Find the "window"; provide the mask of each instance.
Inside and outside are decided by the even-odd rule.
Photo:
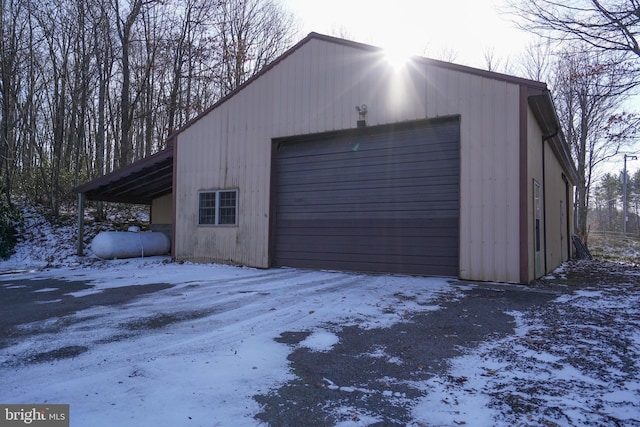
[[[220,190],[216,191],[203,191],[199,193],[199,225],[233,225],[237,224],[237,206],[238,200],[237,198],[238,190]]]

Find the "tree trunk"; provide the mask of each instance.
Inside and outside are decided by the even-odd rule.
[[[117,159],[118,163],[117,166],[121,168],[131,163],[133,155],[132,135],[133,117],[131,98],[131,74],[130,57],[132,29],[137,17],[141,11],[143,3],[142,0],[135,0],[131,6],[131,9],[124,23],[120,23],[120,16],[118,19],[119,34],[121,43],[122,55],[122,81],[120,105],[121,122],[119,151]],[[116,0],[116,7],[120,3]]]

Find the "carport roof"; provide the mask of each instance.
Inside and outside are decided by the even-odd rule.
[[[152,200],[171,193],[173,185],[173,145],[153,155],[144,158],[129,165],[102,176],[76,188],[76,192],[84,195],[85,199],[90,200],[124,203],[151,204]]]

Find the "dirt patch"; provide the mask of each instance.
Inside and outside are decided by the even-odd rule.
[[[187,312],[168,314],[161,314],[133,321],[122,325],[125,328],[133,331],[160,329],[175,323],[192,320],[204,317],[213,313],[207,311],[196,311],[192,312]]]
[[[33,363],[37,363],[48,362],[63,359],[75,357],[87,351],[88,351],[88,347],[82,346],[68,346],[45,352],[35,354],[31,357],[29,361]]]

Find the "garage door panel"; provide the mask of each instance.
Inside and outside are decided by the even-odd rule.
[[[314,141],[304,140],[302,144],[297,144],[294,139],[278,145],[278,158],[285,162],[288,158],[303,157],[323,158],[321,156],[348,153],[361,153],[397,150],[399,155],[405,152],[430,152],[442,150],[451,151],[452,145],[458,144],[459,136],[459,129],[434,128],[428,129],[424,128],[412,130],[406,129],[399,132],[382,133],[377,135],[369,133],[368,134],[344,136],[339,134],[324,136],[320,139]],[[376,155],[376,157],[389,155],[384,153]],[[429,144],[423,144],[424,140],[429,140]]]
[[[399,164],[416,162],[416,157],[429,161],[453,161],[457,158],[455,149],[447,147],[439,150],[435,150],[422,153],[416,151],[406,150],[379,150],[366,152],[356,151],[350,151],[343,153],[322,156],[312,155],[308,156],[294,157],[282,162],[283,165],[291,167],[291,171],[325,169],[329,166],[337,168],[360,166],[372,166],[384,164],[384,159],[394,155]]]
[[[333,211],[338,210],[342,211],[350,206],[375,205],[374,208],[384,210],[386,206],[396,204],[401,210],[404,205],[410,211],[415,205],[415,209],[437,209],[440,202],[449,201],[454,203],[450,206],[456,207],[458,199],[458,185],[443,185],[438,188],[451,191],[442,193],[440,201],[428,202],[421,201],[425,187],[406,187],[395,189],[375,188],[361,189],[357,187],[349,186],[349,191],[340,191],[330,190],[289,193],[280,194],[282,206],[289,206],[293,209],[308,207],[313,201],[314,205],[325,205]],[[353,190],[358,192],[358,200],[354,203]]]
[[[341,206],[338,212],[335,205],[318,205],[313,208],[303,205],[295,205],[289,206],[287,212],[279,213],[279,220],[294,220],[303,218],[314,220],[325,219],[340,220],[351,217],[357,217],[363,220],[375,220],[382,221],[388,219],[422,219],[455,217],[457,210],[456,201],[440,202],[421,202],[392,204],[388,203],[370,203],[352,204]]]
[[[441,153],[449,153],[453,151],[450,145],[457,142],[455,137],[434,144],[424,145],[419,141],[415,141],[411,144],[401,141],[382,141],[374,146],[368,136],[357,139],[351,140],[346,144],[334,141],[309,143],[302,151],[291,152],[291,143],[285,143],[278,148],[278,155],[284,164],[298,163],[302,158],[313,162],[320,161],[324,162],[353,157],[362,158],[377,158],[392,155],[404,156],[414,153],[421,154],[427,157]]]
[[[429,194],[436,194],[444,197],[449,194],[458,194],[459,186],[456,177],[420,178],[403,178],[387,179],[380,177],[379,179],[365,180],[360,181],[356,180],[345,180],[341,182],[324,183],[320,182],[305,184],[294,184],[290,185],[279,194],[279,196],[314,194],[312,195],[320,197],[325,193],[343,194],[357,192],[363,196],[377,191],[379,194],[409,196],[419,193],[429,192]]]
[[[309,176],[294,179],[296,183],[288,186],[280,192],[279,196],[300,193],[307,193],[317,191],[327,191],[336,192],[356,190],[361,191],[371,189],[396,194],[411,192],[424,188],[425,191],[438,192],[442,194],[457,193],[459,188],[456,177],[442,175],[438,176],[419,176],[413,177],[391,176],[391,174],[383,174],[370,180],[360,180],[358,174],[352,174],[342,177],[340,185],[336,185],[336,175],[319,177],[315,180]]]
[[[395,236],[385,239],[385,245],[379,245],[380,240],[379,236],[351,236],[347,246],[343,236],[318,236],[312,240],[304,241],[294,236],[282,236],[279,243],[288,251],[292,253],[300,252],[333,255],[340,257],[360,255],[378,257],[389,259],[394,256],[394,251],[402,257],[412,256],[447,257],[456,257],[458,249],[456,245],[450,243],[450,236],[431,237],[432,246],[425,246],[422,237],[416,236]]]
[[[297,267],[454,276],[458,275],[459,229],[459,120],[423,122],[416,127],[367,129],[358,135],[324,135],[304,141],[291,141],[280,143],[276,152],[274,190],[276,203],[275,212],[274,264]]]
[[[406,259],[400,260],[394,259],[390,261],[382,260],[365,259],[337,259],[333,260],[303,259],[297,261],[299,268],[317,269],[343,271],[353,271],[415,275],[446,276],[451,276],[451,271],[457,268],[457,260],[451,260],[431,258],[426,260],[429,264],[428,270],[425,270],[425,259]]]
[[[333,201],[319,196],[317,204],[309,206],[309,201],[314,199],[310,197],[302,197],[282,205],[287,210],[278,214],[283,219],[298,218],[302,219],[311,213],[331,214],[335,218],[347,218],[354,213],[368,213],[367,217],[385,218],[385,213],[389,213],[389,219],[402,218],[402,212],[414,212],[422,212],[426,217],[433,217],[432,213],[436,211],[451,211],[448,215],[456,216],[458,212],[457,200],[448,195],[446,199],[438,201],[418,201],[414,195],[411,200],[400,200],[395,202],[382,196],[370,199],[364,198],[357,200],[349,199],[345,194],[337,194]]]
[[[436,264],[439,266],[457,267],[457,257],[453,255],[451,256],[441,253],[417,253],[411,254],[407,253],[399,254],[392,254],[388,253],[376,256],[369,253],[352,253],[349,257],[345,257],[341,254],[337,253],[328,253],[324,251],[315,252],[311,251],[297,251],[293,252],[283,252],[289,259],[301,261],[323,260],[334,265],[338,263],[366,263],[388,265],[400,264],[404,263],[418,265]],[[327,265],[322,268],[334,268]],[[377,269],[372,271],[380,271]]]
[[[337,223],[347,217],[357,217],[363,221],[369,220],[376,221],[383,221],[389,219],[420,219],[424,220],[441,218],[446,217],[453,217],[456,213],[455,207],[446,208],[438,205],[438,209],[432,209],[428,211],[420,209],[408,210],[399,207],[394,211],[392,206],[386,206],[384,212],[374,210],[375,207],[367,208],[367,206],[361,207],[355,206],[336,212],[327,207],[323,210],[320,206],[315,210],[305,207],[298,207],[299,210],[291,213],[283,213],[279,214],[279,218],[283,220],[294,220],[303,216],[307,219],[314,220],[332,220]],[[301,211],[306,208],[308,211]],[[451,202],[452,205],[456,202]]]
[[[339,223],[333,220],[321,218],[322,219],[283,220],[279,221],[280,229],[278,235],[285,234],[305,234],[310,236],[317,235],[359,235],[371,233],[371,223],[367,223],[358,218],[351,218],[341,219]],[[375,221],[375,228],[377,235],[385,236],[390,235],[405,235],[432,236],[451,235],[451,233],[458,233],[458,218],[436,218],[427,220],[419,219],[386,219]]]
[[[367,156],[362,153],[348,153],[344,155],[324,159],[313,156],[290,159],[289,166],[283,161],[282,166],[288,167],[291,172],[336,171],[340,174],[348,174],[355,168],[359,174],[370,175],[380,169],[403,169],[407,167],[429,171],[429,162],[434,164],[430,166],[455,166],[458,160],[457,153],[451,149],[447,151],[440,151],[426,155],[414,152],[400,155],[391,151],[384,153],[371,153]],[[395,162],[391,164],[386,161],[391,155]]]

